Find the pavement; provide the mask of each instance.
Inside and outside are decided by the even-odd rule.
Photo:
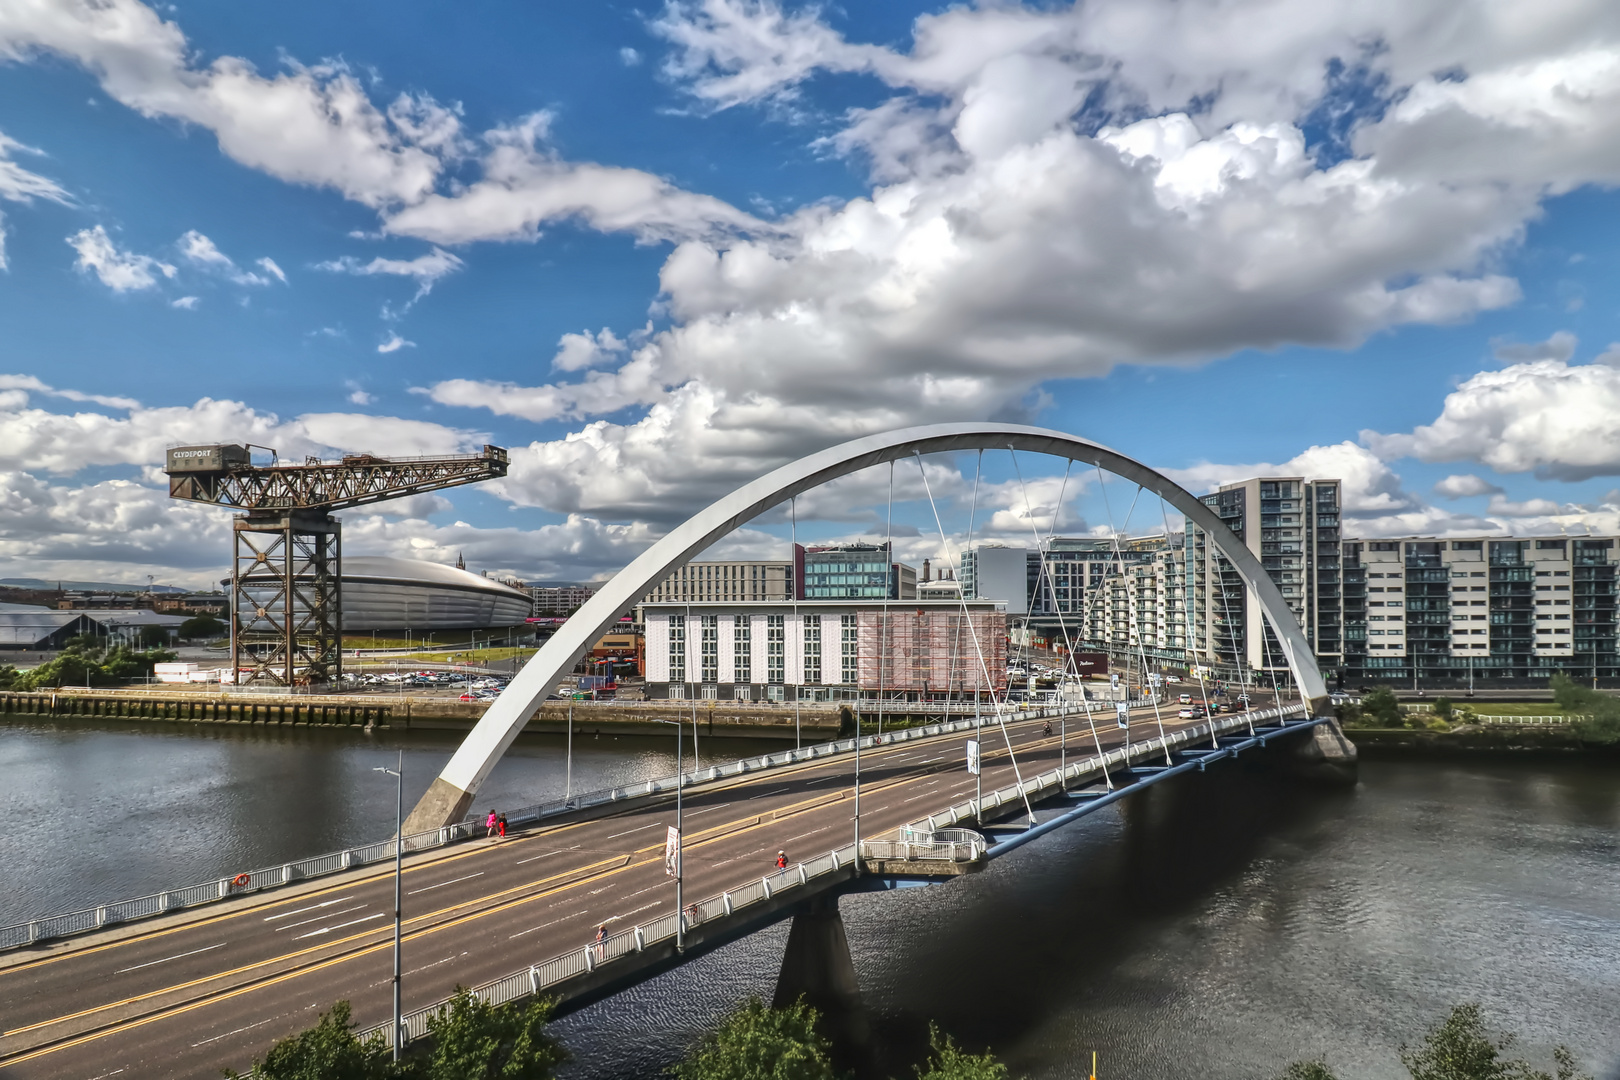
[[[361,1027],[386,1021],[391,1011],[393,867],[378,867],[0,956],[0,1078],[217,1077],[224,1066],[244,1071],[277,1040],[309,1026],[338,999],[348,999]],[[676,822],[673,799],[640,800],[606,816],[552,822],[496,841],[480,840],[407,859],[403,874],[403,986],[406,1011],[586,944],[600,923],[623,929],[675,909],[674,883],[662,870],[665,829]],[[779,849],[794,863],[850,843],[853,829],[852,754],[693,787],[684,796],[685,901],[689,903],[770,873]],[[964,770],[966,733],[954,733],[861,752],[861,836],[873,839],[972,796],[975,779]],[[1053,767],[1063,752],[1059,723],[1047,737],[1039,720],[1008,722],[1008,736],[1023,776]],[[1111,723],[1092,732],[1081,715],[1068,720],[1067,755],[1071,762],[1119,744],[1124,733]],[[1013,782],[1013,766],[1000,731],[985,728],[983,787],[986,792]],[[1131,733],[1138,740],[1159,734],[1151,709],[1137,711]],[[1163,711],[1166,732],[1199,722],[1175,719],[1173,707]]]

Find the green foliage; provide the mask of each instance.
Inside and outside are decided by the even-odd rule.
[[[189,640],[218,638],[227,634],[228,628],[224,622],[209,614],[199,614],[183,622],[179,628],[179,637]]]
[[[816,1029],[817,1011],[802,1001],[783,1009],[770,1009],[757,997],[752,997],[689,1050],[686,1056],[667,1071],[679,1080],[832,1080],[837,1076],[829,1057],[830,1044]]]
[[[569,1056],[561,1045],[546,1029],[555,1004],[550,999],[532,1001],[523,1006],[491,1006],[459,987],[447,1010],[428,1022],[433,1045],[430,1057],[409,1075],[427,1080],[550,1080]]]
[[[1433,712],[1437,718],[1448,723],[1452,722],[1454,707],[1453,702],[1447,697],[1442,696],[1434,700],[1433,707]]]
[[[247,1076],[253,1080],[381,1080],[396,1075],[390,1051],[380,1039],[362,1044],[355,1035],[348,1001],[340,1001],[321,1017],[315,1027],[275,1043],[262,1062],[256,1060]],[[227,1080],[244,1080],[241,1074],[226,1069]]]
[[[395,1064],[390,1047],[379,1037],[362,1043],[354,1033],[350,1004],[341,1000],[310,1029],[276,1043],[261,1062],[256,1060],[246,1077],[225,1069],[228,1080],[553,1080],[558,1066],[569,1058],[560,1044],[546,1030],[555,1003],[547,999],[524,1005],[490,1006],[459,987],[447,1010],[428,1022],[433,1045],[426,1054],[412,1054]]]
[[[1575,722],[1573,726],[1577,736],[1585,742],[1608,744],[1620,742],[1620,698],[1594,690],[1560,672],[1552,677],[1550,684],[1556,702],[1563,711],[1576,714],[1584,714],[1587,718]]]
[[[57,657],[29,671],[18,673],[12,678],[11,689],[30,690],[44,687],[105,686],[137,681],[151,675],[155,664],[173,661],[176,654],[168,650],[151,648],[135,653],[121,645],[110,650],[106,649],[102,640],[88,635],[72,638]]]
[[[1316,1060],[1310,1061],[1297,1061],[1290,1064],[1277,1080],[1338,1080],[1324,1062]]]
[[[16,689],[15,684],[22,674],[12,665],[0,665],[0,690]]]
[[[1393,691],[1386,687],[1380,687],[1365,695],[1360,703],[1361,714],[1381,727],[1396,728],[1404,726],[1405,720],[1398,700]]]
[[[1402,1046],[1398,1054],[1413,1080],[1555,1080],[1549,1074],[1533,1068],[1524,1060],[1504,1058],[1503,1054],[1513,1043],[1513,1035],[1506,1035],[1494,1042],[1485,1030],[1481,1006],[1475,1002],[1456,1006],[1447,1019],[1427,1034],[1422,1046],[1415,1050]],[[1580,1080],[1573,1056],[1566,1048],[1560,1047],[1554,1053],[1558,1080]]]
[[[916,1069],[919,1080],[1008,1080],[1007,1066],[996,1061],[992,1054],[975,1055],[958,1048],[948,1035],[943,1035],[932,1022],[930,1028],[930,1056],[925,1066],[920,1066]]]

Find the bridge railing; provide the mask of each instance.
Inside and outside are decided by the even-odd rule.
[[[856,850],[851,844],[691,904],[681,913],[672,912],[542,961],[522,970],[470,989],[471,994],[491,1005],[501,1005],[543,992],[676,937],[677,918],[687,932],[717,918],[727,918],[834,873],[852,871]],[[985,804],[1001,805],[1065,781],[1160,754],[1169,749],[1305,711],[1303,706],[1295,705],[1248,714],[1236,714],[1159,739],[1149,740],[1043,774],[986,796]],[[878,840],[861,842],[861,854],[867,858],[903,858],[909,848],[912,858],[981,858],[986,851],[984,838],[971,830],[940,828],[937,821],[955,822],[974,815],[972,801],[927,819],[926,832],[921,824],[907,827],[915,837],[937,837],[937,841]],[[450,1007],[446,999],[405,1014],[401,1020],[406,1043],[430,1033],[430,1022]],[[390,1041],[391,1021],[359,1031],[359,1038]]]

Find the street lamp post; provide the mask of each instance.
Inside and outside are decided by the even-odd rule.
[[[402,1042],[401,972],[402,855],[403,839],[402,833],[403,815],[403,751],[399,750],[398,769],[392,770],[382,767],[374,767],[374,771],[384,772],[395,777],[397,782],[396,812],[394,904],[393,982],[393,1061],[400,1061]]]
[[[675,726],[677,730],[677,811],[674,873],[676,892],[675,904],[676,910],[676,948],[678,953],[684,951],[684,915],[682,886],[683,864],[683,796],[684,774],[683,722],[652,718],[656,722]]]

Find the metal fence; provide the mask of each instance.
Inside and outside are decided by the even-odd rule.
[[[260,868],[238,875],[0,927],[0,951],[31,945],[44,940],[89,932],[115,925],[279,887],[393,858],[395,841],[388,839],[280,865]],[[676,791],[677,784],[686,787],[850,753],[857,740],[847,739],[763,755],[672,776],[507,811],[509,826],[533,823],[573,811]],[[862,750],[975,729],[978,721],[966,718],[861,737]],[[470,818],[452,826],[406,835],[403,846],[406,853],[432,849],[469,839],[479,830]],[[1055,718],[1083,711],[1072,705],[1023,710],[1015,716],[1020,720]],[[986,726],[997,722],[994,713],[981,718]]]
[[[856,853],[852,844],[691,904],[681,913],[672,912],[537,963],[525,969],[470,989],[472,995],[491,1005],[502,1005],[544,992],[676,936],[676,919],[687,931],[717,919],[731,919],[747,909],[833,873],[851,870]],[[1219,720],[1124,748],[1050,771],[985,796],[985,806],[1000,806],[1056,785],[1114,768],[1224,733],[1305,711],[1299,704]],[[975,859],[984,857],[984,838],[969,830],[941,828],[974,815],[971,801],[896,831],[898,836],[938,837],[924,842],[873,840],[860,843],[863,858],[951,858],[965,862],[976,845]],[[449,1009],[449,998],[402,1015],[401,1026],[405,1043],[430,1035],[431,1023]],[[358,1031],[362,1041],[375,1038],[391,1043],[391,1021]],[[909,848],[917,855],[890,854]]]

